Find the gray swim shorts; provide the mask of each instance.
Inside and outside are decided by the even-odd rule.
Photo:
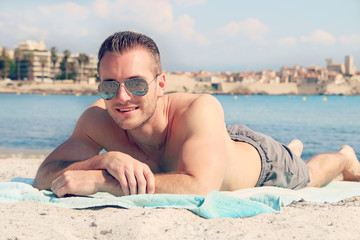
[[[300,189],[306,187],[310,180],[309,169],[303,160],[292,153],[287,147],[270,137],[258,132],[253,131],[247,127],[242,125],[234,125],[230,126],[227,126],[227,130],[232,140],[243,142],[250,144],[257,149],[261,158],[262,167],[259,179],[255,187],[264,186],[274,186],[293,189]]]

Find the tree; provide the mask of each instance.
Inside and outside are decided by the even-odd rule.
[[[34,80],[33,63],[34,65],[34,54],[32,52],[28,52],[27,54],[26,52],[24,59],[26,60],[27,72],[27,76],[29,80]]]
[[[84,70],[85,66],[89,63],[89,59],[88,55],[84,54],[85,53],[80,53],[77,59],[80,65],[80,81],[83,80],[84,74]]]
[[[72,53],[68,50],[64,50],[63,54],[64,54],[63,60],[65,71],[65,79],[68,79],[68,67],[69,69],[68,62],[69,58],[71,54]]]
[[[24,58],[24,55],[22,51],[17,49],[16,51],[15,49],[15,52],[14,56],[15,54],[16,65],[17,73],[16,75],[18,80],[21,80],[21,64]]]
[[[40,56],[39,60],[41,68],[42,74],[42,81],[44,81],[44,69],[47,65],[48,61],[48,57],[46,56]]]
[[[76,78],[76,68],[77,70],[76,62],[69,62],[68,66],[69,72],[69,79],[71,79],[75,80]]]
[[[7,76],[8,77],[10,71],[11,65],[11,59],[7,56],[5,47],[4,49],[3,47],[0,57],[0,78],[1,76],[4,80]]]
[[[5,74],[6,76],[5,72],[5,68],[6,66],[5,61],[1,56],[0,59],[0,71],[2,78],[5,78]]]
[[[51,61],[53,65],[52,67],[54,68],[52,69],[53,75],[53,79],[57,78],[56,77],[55,74],[56,74],[55,72],[56,64],[58,60],[57,50],[56,47],[52,47],[51,50]]]

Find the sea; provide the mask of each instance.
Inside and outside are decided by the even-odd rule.
[[[300,139],[304,143],[303,159],[307,160],[316,153],[338,151],[342,145],[347,144],[355,149],[358,159],[360,159],[360,96],[316,96],[282,95],[278,96],[260,95],[214,95],[223,106],[226,124],[244,124],[254,130],[271,136],[281,143],[287,144],[294,138]],[[79,117],[84,110],[99,98],[98,96],[48,95],[0,94],[0,158],[6,158],[10,156],[21,158],[30,157],[44,157],[69,137]]]

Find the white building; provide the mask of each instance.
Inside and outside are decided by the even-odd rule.
[[[30,40],[24,41],[26,42],[21,42],[15,50],[14,57],[16,62],[17,74],[18,79],[29,80],[42,81],[51,77],[51,72],[50,53],[46,49],[45,43],[42,41],[38,42]]]
[[[354,75],[356,72],[356,66],[354,64],[353,56],[349,55],[347,56],[345,56],[345,73],[350,75]]]
[[[328,58],[327,60],[326,58],[327,67],[326,67],[328,71],[332,71],[337,72],[343,74],[345,73],[345,65],[342,63],[334,63],[332,58]]]
[[[50,79],[55,79],[61,72],[61,62],[63,61],[64,53],[59,54],[55,66],[51,60],[51,52],[47,50],[44,41],[37,42],[32,40],[28,40],[24,42],[21,42],[14,52],[14,57],[16,64],[16,71],[17,79],[25,80],[44,81],[50,81]],[[76,54],[70,54],[68,61],[68,79],[70,74],[71,73],[76,72],[76,81],[87,81],[89,76],[95,76],[97,69],[97,57],[87,53],[88,61],[80,66],[79,59],[80,53]]]

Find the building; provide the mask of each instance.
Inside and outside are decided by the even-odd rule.
[[[16,78],[20,80],[28,80],[43,81],[50,78],[51,74],[50,53],[46,49],[45,43],[42,41],[38,42],[30,40],[24,41],[26,42],[21,42],[14,52],[14,57],[16,65]]]
[[[321,82],[325,82],[329,80],[328,73],[329,71],[326,69],[322,67],[314,65],[312,65],[307,68],[307,73],[310,74],[314,75],[318,75],[317,79]]]
[[[16,79],[21,80],[46,81],[55,80],[58,76],[62,79],[69,78],[67,79],[74,78],[79,82],[84,82],[88,81],[89,77],[94,77],[97,73],[97,60],[96,56],[89,54],[70,54],[67,60],[67,70],[64,75],[64,69],[65,67],[63,61],[65,53],[59,54],[55,63],[52,62],[51,57],[51,52],[47,50],[44,41],[38,42],[29,40],[20,43],[18,47],[15,48],[14,55],[16,66]]]
[[[85,54],[75,53],[77,54],[70,53],[70,54],[67,61],[68,69],[68,74],[67,78],[71,78],[72,73],[76,73],[76,81],[80,82],[84,82],[88,81],[89,77],[94,77],[97,73],[97,58],[95,55],[89,54]],[[58,55],[58,59],[55,64],[53,78],[62,74],[61,65],[64,57],[64,53],[62,53]],[[81,55],[86,58],[81,60],[80,62],[81,56]],[[67,76],[63,76],[64,80]]]
[[[278,75],[279,75],[279,82],[282,83],[298,83],[299,79],[299,76],[307,74],[307,69],[299,65],[296,65],[294,66],[289,67],[285,66],[281,67],[281,68]]]
[[[332,58],[328,58],[327,60],[326,58],[326,67],[328,71],[332,71],[337,72],[341,74],[344,74],[345,72],[345,65],[342,63],[334,63]]]
[[[12,50],[6,49],[8,48],[2,47],[0,45],[0,55],[5,54],[8,58],[13,59],[14,59],[14,51]]]
[[[275,71],[270,69],[266,69],[268,70],[263,70],[256,73],[258,81],[258,82],[263,83],[280,83],[280,79],[277,75]]]
[[[195,74],[195,81],[200,82],[204,82],[219,83],[224,82],[226,81],[226,77],[221,75],[214,74],[204,71],[200,71],[200,72]]]
[[[354,64],[353,56],[349,55],[347,56],[345,56],[345,74],[351,75],[355,75],[356,73],[356,66]]]

